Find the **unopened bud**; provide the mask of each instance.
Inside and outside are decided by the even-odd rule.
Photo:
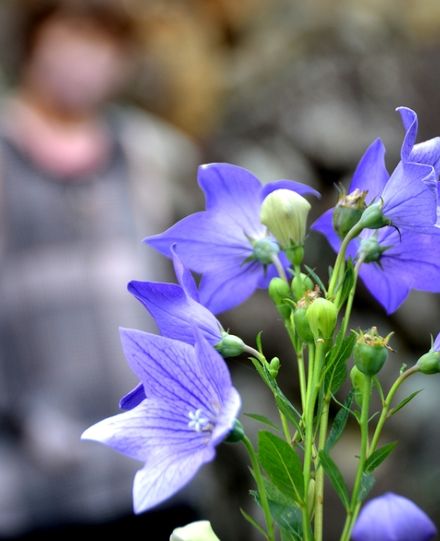
[[[440,332],[436,338],[429,352],[421,356],[417,362],[416,365],[419,371],[425,374],[434,374],[440,372]]]
[[[341,238],[344,238],[352,228],[360,219],[366,207],[365,199],[368,192],[355,189],[352,193],[348,194],[343,193],[340,197],[333,213],[333,225],[335,230]]]
[[[291,283],[291,288],[294,300],[298,300],[303,297],[306,292],[313,289],[314,285],[310,277],[303,273],[299,273],[301,274],[296,274]]]
[[[290,315],[292,308],[289,300],[291,296],[289,284],[284,280],[278,277],[274,277],[269,284],[268,292],[276,307],[283,319],[287,319]]]
[[[177,528],[173,531],[170,537],[170,541],[220,541],[214,532],[209,521],[205,520],[194,522],[183,527]]]
[[[276,378],[278,374],[280,367],[280,361],[278,357],[275,357],[271,359],[268,369],[273,378]]]
[[[315,339],[321,339],[328,340],[332,335],[336,325],[338,312],[334,303],[321,297],[315,300],[309,307],[306,314],[310,327],[312,333]]]
[[[368,376],[376,375],[382,368],[388,357],[388,352],[389,348],[388,343],[391,334],[384,338],[379,335],[376,327],[373,327],[365,333],[361,331],[357,336],[357,340],[353,350],[353,355],[356,366],[362,373]]]
[[[383,203],[381,202],[377,202],[367,207],[363,213],[359,222],[358,221],[359,225],[363,228],[374,229],[378,229],[391,224],[391,221],[385,217],[382,211]]]
[[[303,197],[294,191],[286,189],[279,189],[270,193],[263,201],[260,211],[260,219],[263,224],[267,226],[269,230],[275,237],[283,249],[287,249],[291,246],[303,246],[306,228],[307,217],[311,207],[310,203]]]

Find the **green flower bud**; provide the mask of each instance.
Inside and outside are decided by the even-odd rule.
[[[365,199],[368,192],[355,189],[352,193],[348,194],[343,193],[340,197],[333,213],[333,225],[336,231],[341,238],[344,238],[352,228],[360,219],[366,207]]]
[[[279,189],[270,193],[264,200],[261,206],[260,213],[260,220],[268,228],[278,241],[282,248],[286,249],[293,245],[296,246],[303,246],[306,228],[307,217],[311,207],[310,203],[303,197],[294,191],[286,189]]]
[[[291,296],[289,284],[284,280],[278,277],[274,277],[271,281],[269,285],[268,292],[276,307],[283,319],[287,319],[290,315],[292,309],[291,304],[285,299],[290,299]]]
[[[421,373],[428,374],[433,374],[440,373],[440,352],[432,349],[420,357],[417,362],[416,366]]]
[[[243,426],[241,422],[237,419],[236,419],[234,423],[234,425],[231,431],[225,440],[226,443],[236,443],[241,441],[245,438],[245,434]]]
[[[376,375],[382,368],[388,357],[388,341],[392,334],[392,333],[384,338],[379,335],[376,327],[373,327],[365,333],[361,331],[357,336],[357,340],[353,350],[353,355],[356,367],[364,374],[368,376]]]
[[[273,378],[276,378],[278,374],[280,366],[280,361],[278,357],[275,357],[271,359],[268,369]]]
[[[293,295],[294,300],[298,300],[303,297],[307,290],[308,291],[313,290],[314,285],[310,277],[303,273],[295,275],[293,279],[291,284],[291,288]]]
[[[226,332],[222,332],[222,337],[220,341],[215,345],[215,349],[225,358],[229,357],[233,357],[237,356],[241,354],[245,351],[245,345],[243,341],[240,337],[233,335],[229,334]]]
[[[377,202],[367,207],[363,213],[361,218],[359,224],[363,228],[378,229],[391,224],[391,221],[384,216],[382,210],[383,202]]]
[[[331,338],[336,325],[338,312],[334,303],[321,297],[315,300],[309,307],[306,314],[310,327],[312,333],[315,339],[322,339],[326,340]]]
[[[298,336],[303,342],[308,343],[314,343],[314,337],[312,332],[306,315],[308,309],[303,307],[298,307],[294,313],[294,321],[295,331]]]
[[[194,522],[183,527],[177,528],[173,531],[170,537],[170,541],[220,541],[218,537],[215,534],[211,526],[210,522],[206,520]]]
[[[368,392],[369,387],[367,379],[370,376],[367,376],[358,369],[356,365],[351,368],[350,374],[350,378],[354,392],[354,398],[357,404],[360,406],[362,405],[362,399],[365,392]]]

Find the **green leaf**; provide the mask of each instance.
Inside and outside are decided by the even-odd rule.
[[[272,518],[279,527],[282,533],[283,538],[293,541],[303,541],[302,516],[301,511],[297,505],[286,505],[277,501],[269,500],[269,507]]]
[[[341,330],[336,337],[335,345],[329,352],[326,357],[325,364],[325,389],[333,394],[337,392],[344,382],[346,378],[346,363],[351,354],[356,341],[356,335],[352,333],[345,337],[341,337]]]
[[[319,454],[321,464],[329,478],[332,484],[332,485],[339,497],[347,512],[350,504],[348,490],[342,475],[338,467],[334,462],[326,451],[322,450]]]
[[[404,407],[418,395],[422,390],[423,389],[418,389],[420,390],[415,391],[408,396],[399,403],[396,407],[391,409],[389,413],[389,417],[393,416],[397,412]]]
[[[263,537],[266,538],[266,532],[250,515],[241,508],[240,507],[240,511],[244,518],[255,528],[256,528]]]
[[[304,265],[305,268],[307,272],[314,281],[319,287],[324,294],[325,296],[327,293],[327,291],[323,283],[320,278],[314,271],[310,266]]]
[[[358,501],[361,502],[365,499],[373,487],[375,483],[375,479],[373,475],[372,474],[367,472],[363,472],[361,479],[360,489],[359,492],[358,497]]]
[[[346,267],[342,283],[338,288],[339,294],[337,298],[338,300],[338,306],[337,304],[338,311],[342,307],[348,297],[350,292],[354,285],[355,280],[355,276],[353,263],[350,258],[346,263]]]
[[[392,452],[396,446],[398,442],[394,441],[387,444],[376,450],[370,455],[365,464],[365,468],[364,468],[366,472],[371,472],[375,470]]]
[[[353,390],[351,390],[347,396],[341,408],[336,415],[333,421],[325,446],[325,450],[327,454],[340,438],[344,430],[349,416],[351,412],[351,407],[353,399]]]
[[[278,431],[279,429],[274,423],[273,421],[266,417],[266,416],[255,413],[244,413],[245,416],[250,418],[256,421],[271,427],[272,428]]]
[[[284,440],[269,432],[261,431],[259,434],[259,450],[258,455],[260,464],[264,469],[272,482],[282,493],[298,502],[302,505],[304,492],[304,483],[301,460],[289,444]]]

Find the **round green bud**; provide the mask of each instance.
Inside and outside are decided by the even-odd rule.
[[[416,366],[421,373],[428,374],[433,374],[440,373],[440,351],[431,350],[430,351],[421,356],[417,361]]]
[[[391,221],[385,217],[382,211],[383,202],[377,202],[367,207],[363,213],[359,222],[358,221],[359,225],[363,228],[378,229],[391,224]]]
[[[273,378],[276,378],[278,374],[280,367],[280,361],[278,357],[273,357],[275,358],[272,358],[269,364],[269,368],[268,369]]]
[[[260,220],[276,238],[283,249],[287,249],[291,246],[303,246],[306,228],[307,217],[311,207],[310,203],[303,197],[294,191],[286,189],[279,189],[270,193],[263,201],[260,211]]]
[[[326,340],[331,338],[336,325],[338,312],[334,303],[319,296],[308,308],[306,314],[310,328],[315,340],[320,339]]]
[[[253,244],[253,250],[252,257],[262,263],[266,265],[272,263],[273,257],[279,253],[280,249],[277,243],[273,240],[266,237],[261,239],[256,240]]]
[[[225,358],[229,357],[233,357],[237,356],[241,354],[245,351],[245,345],[243,341],[240,337],[223,332],[221,340],[215,345],[215,349]]]
[[[314,285],[310,277],[303,273],[299,273],[301,274],[296,274],[291,283],[291,288],[294,300],[298,300],[303,297],[306,291],[313,290]]]
[[[302,306],[296,308],[293,318],[294,320],[295,331],[297,335],[303,342],[308,343],[314,343],[314,337],[309,324],[306,313],[307,313],[307,308]]]
[[[363,261],[367,263],[380,261],[382,254],[391,246],[381,246],[378,241],[374,235],[367,238],[362,239],[359,246],[358,255]]]
[[[194,522],[182,527],[176,528],[172,533],[170,537],[170,541],[220,541],[214,532],[209,521],[205,520]]]
[[[388,357],[388,341],[391,335],[391,334],[384,338],[379,335],[376,327],[372,327],[371,329],[365,332],[362,331],[357,334],[357,340],[353,349],[353,357],[357,368],[364,374],[368,376],[374,376],[382,369]]]
[[[291,305],[288,301],[291,297],[290,287],[288,283],[284,280],[279,277],[274,277],[269,284],[268,293],[275,305],[277,310],[283,319],[287,319],[290,315],[292,309]]]
[[[351,193],[347,194],[343,193],[339,199],[333,213],[333,225],[335,230],[341,238],[344,238],[352,228],[360,219],[366,207],[365,199],[367,192],[356,189]]]

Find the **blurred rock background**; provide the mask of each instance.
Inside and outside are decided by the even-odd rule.
[[[440,52],[440,4],[434,0],[312,0],[308,2],[285,0],[144,0],[126,2],[139,21],[141,42],[137,75],[123,97],[126,101],[159,115],[186,132],[201,146],[203,162],[226,161],[247,167],[264,181],[287,177],[310,183],[322,192],[323,198],[313,206],[312,219],[335,202],[335,183],[348,181],[363,150],[378,135],[385,141],[389,169],[397,164],[403,131],[395,108],[402,104],[413,108],[419,113],[419,141],[440,134],[440,71],[437,66]],[[383,441],[398,439],[402,442],[390,463],[381,468],[373,494],[391,490],[413,498],[440,526],[440,461],[438,451],[440,432],[435,418],[440,407],[440,378],[416,377],[403,390],[408,393],[418,388],[425,389],[406,410],[394,418]],[[389,383],[403,362],[411,363],[430,346],[430,333],[436,335],[440,328],[439,298],[414,292],[399,311],[389,318],[361,287],[352,322],[364,328],[375,323],[383,334],[393,330],[397,333],[392,345],[396,350],[385,371]],[[251,540],[253,536],[237,508],[252,508],[246,493],[251,484],[239,448],[221,446],[218,460],[210,469],[214,476],[225,479],[225,485],[212,484],[212,475],[202,474],[184,494],[190,498],[203,491],[205,513],[223,541]],[[287,341],[273,309],[260,294],[221,320],[251,343],[261,328],[268,353],[286,357]],[[0,0],[0,86],[5,94],[14,79],[14,66],[19,50],[15,40],[17,3],[13,0]],[[244,411],[262,411],[272,415],[268,398],[245,360],[233,362],[236,385],[244,396]],[[312,233],[307,246],[307,262],[324,276],[333,256],[323,239]],[[355,463],[356,426],[336,451],[335,460],[348,469]],[[204,201],[196,186],[195,178],[187,178],[187,199],[182,205],[181,214],[200,209]],[[285,357],[280,381],[288,392],[296,392],[294,371]],[[339,503],[333,500],[334,512],[325,538],[332,541],[338,526]]]

